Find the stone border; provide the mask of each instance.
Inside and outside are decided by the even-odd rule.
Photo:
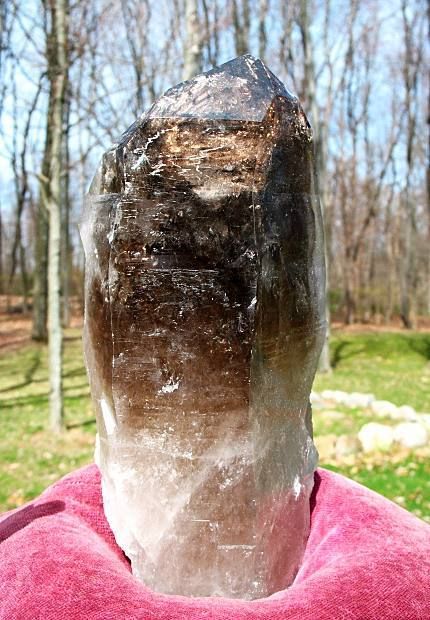
[[[379,419],[389,419],[399,423],[395,425],[384,424],[377,422],[371,422],[363,425],[357,435],[363,452],[388,451],[396,444],[404,448],[411,449],[422,447],[430,443],[430,413],[417,413],[413,407],[406,405],[398,406],[386,400],[377,400],[373,394],[360,393],[356,392],[349,393],[338,390],[325,390],[320,393],[311,392],[311,403],[315,410],[329,409],[336,405],[342,405],[346,407],[367,410]]]

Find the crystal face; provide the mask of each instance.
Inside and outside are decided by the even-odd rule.
[[[309,502],[317,456],[312,440],[309,396],[325,332],[323,239],[319,202],[314,193],[311,130],[299,103],[261,61],[245,55],[170,90],[106,153],[89,192],[81,229],[86,255],[85,351],[98,422],[97,460],[101,470],[105,512],[119,545],[131,560],[133,573],[152,589],[169,594],[256,599],[288,587],[297,572],[309,530]]]

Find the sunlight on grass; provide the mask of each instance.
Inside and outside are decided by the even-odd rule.
[[[82,353],[81,332],[76,330],[66,330],[63,377],[64,383],[66,425],[72,428],[60,436],[53,435],[49,430],[48,409],[49,392],[47,362],[47,350],[45,346],[34,344],[15,352],[8,352],[0,356],[0,411],[2,426],[0,442],[0,458],[2,465],[0,472],[0,510],[6,510],[22,504],[36,496],[47,486],[67,472],[92,461],[95,426],[94,416],[90,406],[89,391]]]
[[[358,392],[373,393],[377,399],[388,400],[399,406],[406,404],[410,405],[418,411],[430,411],[430,334],[376,333],[345,334],[341,333],[334,333],[331,343],[331,354],[334,370],[331,376],[323,375],[317,376],[314,387],[317,392],[326,389],[337,389],[349,392]]]
[[[316,376],[314,390],[320,392],[326,389],[372,393],[380,400],[388,400],[399,406],[407,404],[422,412],[430,412],[430,335],[418,333],[363,333],[353,334],[338,332],[333,335],[331,343],[331,356],[334,370],[332,374]],[[388,454],[357,455],[339,460],[321,460],[321,465],[341,473],[384,495],[422,518],[430,521],[430,446],[412,452],[394,451]],[[314,429],[316,438],[344,435],[356,435],[361,426],[375,420],[371,412],[337,405],[334,411],[314,411]],[[379,423],[393,424],[392,420],[377,418]]]

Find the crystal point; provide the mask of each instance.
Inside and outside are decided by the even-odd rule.
[[[309,502],[317,456],[312,440],[309,396],[325,331],[323,239],[318,199],[314,194],[311,131],[299,103],[261,61],[245,55],[167,91],[104,157],[89,193],[81,229],[86,255],[86,301],[85,346],[91,387],[98,418],[98,461],[101,469],[105,512],[119,544],[131,560],[133,572],[151,589],[171,594],[255,599],[267,596],[290,585],[298,569],[309,530]]]
[[[237,58],[170,89],[155,103],[149,112],[149,118],[183,118],[254,121],[261,122],[268,111],[273,99],[277,96],[294,99],[284,86],[266,66],[262,61],[247,54]]]

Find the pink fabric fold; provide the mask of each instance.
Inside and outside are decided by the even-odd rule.
[[[0,620],[301,620],[430,620],[430,526],[384,498],[344,477],[322,469],[318,469],[312,501],[312,527],[301,569],[291,587],[267,599],[249,602],[207,598],[195,599],[157,594],[149,590],[132,576],[128,560],[117,545],[104,516],[100,488],[100,475],[95,465],[74,472],[49,488],[34,502],[2,517],[0,521]]]

